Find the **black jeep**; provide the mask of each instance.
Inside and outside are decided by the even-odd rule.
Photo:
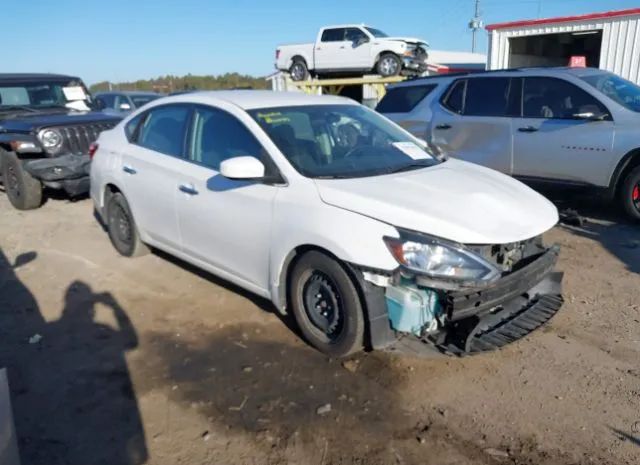
[[[11,203],[16,208],[22,210],[34,209],[42,204],[43,186],[64,191],[73,198],[89,191],[90,147],[101,131],[113,128],[121,118],[96,111],[90,94],[79,77],[48,74],[0,74],[0,179]]]

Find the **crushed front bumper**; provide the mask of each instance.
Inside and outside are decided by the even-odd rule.
[[[561,307],[563,302],[561,285],[563,273],[553,271],[559,254],[559,247],[553,246],[535,257],[531,257],[529,262],[486,288],[469,290],[439,291],[443,308],[442,327],[437,331],[419,337],[411,334],[395,332],[389,325],[389,317],[383,304],[379,302],[385,291],[379,291],[375,299],[376,287],[366,281],[365,294],[368,311],[372,347],[420,354],[434,351],[441,353],[460,356],[498,349],[525,336],[549,321]],[[386,329],[382,324],[386,320]]]
[[[39,180],[46,186],[55,189],[61,189],[71,196],[76,196],[85,194],[89,191],[90,155],[77,155],[69,154],[55,157],[30,160],[26,161],[24,165],[25,170],[35,178]]]
[[[428,70],[427,63],[427,58],[425,54],[421,56],[407,56],[403,57],[403,69],[406,70],[417,73],[423,73]]]

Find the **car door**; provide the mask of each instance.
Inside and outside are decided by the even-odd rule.
[[[223,177],[219,172],[221,162],[236,156],[254,156],[260,158],[268,168],[270,161],[259,142],[238,118],[225,110],[208,106],[195,106],[189,139],[189,166],[180,173],[179,180],[182,190],[177,197],[177,208],[184,252],[193,258],[261,290],[268,290],[269,261],[272,209],[278,187],[258,181],[234,180]]]
[[[175,205],[179,184],[179,175],[187,164],[185,160],[186,148],[186,135],[191,107],[184,104],[171,104],[151,108],[144,116],[140,124],[130,136],[131,141],[122,157],[122,170],[124,174],[125,195],[129,203],[138,228],[144,238],[149,238],[154,245],[173,250],[179,250],[181,242]]]
[[[339,59],[341,63],[348,65],[347,67],[362,68],[368,68],[372,67],[371,50],[371,41],[368,35],[359,28],[353,27],[345,28],[345,40],[338,50],[340,55]]]
[[[440,102],[435,102],[432,108],[433,114],[428,133],[429,143],[438,151],[460,159],[486,166],[508,174],[511,174],[512,150],[512,118],[514,105],[519,101],[518,85],[512,85],[512,79],[508,77],[483,77],[481,78],[467,78],[454,81]]]
[[[315,69],[320,70],[326,70],[338,68],[344,68],[345,64],[340,61],[341,52],[345,50],[345,28],[331,28],[324,29],[320,37],[320,40],[315,43],[314,58]]]
[[[513,174],[520,177],[541,178],[602,185],[607,185],[613,147],[614,125],[610,112],[596,97],[572,83],[560,78],[538,76],[540,77],[525,77],[523,81],[522,118],[514,120],[514,165]]]

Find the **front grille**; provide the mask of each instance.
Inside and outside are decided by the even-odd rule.
[[[74,126],[64,126],[56,128],[61,134],[63,138],[63,144],[65,148],[65,153],[79,154],[88,154],[89,145],[96,140],[102,131],[111,129],[115,126],[116,122],[98,122]]]

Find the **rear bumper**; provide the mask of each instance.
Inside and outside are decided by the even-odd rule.
[[[50,188],[64,190],[68,195],[73,196],[83,195],[89,192],[90,180],[89,173],[91,161],[89,155],[69,155],[71,154],[57,157],[37,159],[26,161],[24,165],[25,170],[35,178],[39,180],[46,186]]]

